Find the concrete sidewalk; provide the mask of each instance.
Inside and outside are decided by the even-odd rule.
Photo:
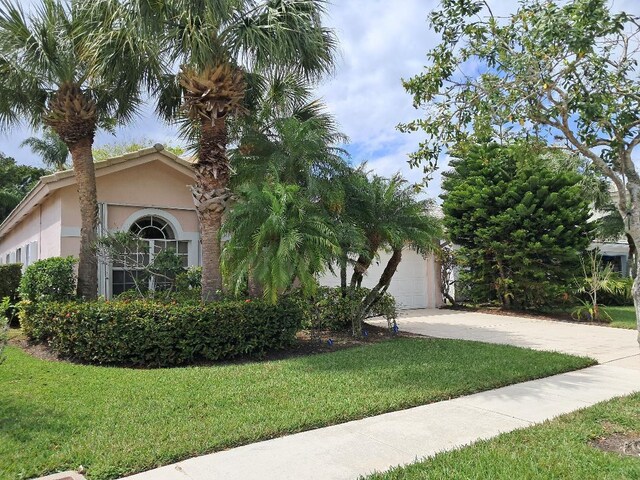
[[[640,355],[635,332],[601,327],[594,327],[511,317],[465,313],[446,315],[438,311],[415,311],[399,320],[400,329],[428,335],[503,343],[591,356],[603,363],[580,371],[563,374],[450,400],[257,443],[191,459],[129,477],[130,480],[214,480],[354,479],[375,471],[382,471],[505,432],[524,427],[618,396],[640,391]]]

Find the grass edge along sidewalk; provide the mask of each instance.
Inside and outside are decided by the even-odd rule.
[[[275,361],[204,367],[146,370],[96,367],[38,360],[15,348],[9,348],[7,361],[0,369],[0,464],[0,479],[28,478],[57,471],[74,470],[83,464],[89,479],[111,479],[203,454],[257,441],[451,398],[593,365],[593,360],[557,353],[541,352],[514,347],[456,340],[404,338],[331,353]]]

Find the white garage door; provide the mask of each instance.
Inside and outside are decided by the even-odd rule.
[[[402,309],[435,308],[441,305],[441,301],[437,279],[435,262],[432,256],[425,258],[411,250],[405,250],[401,261],[389,287],[389,293],[395,297],[398,307]],[[369,268],[363,282],[363,286],[370,288],[377,283],[390,257],[390,253],[381,252],[379,260],[375,261]],[[340,286],[339,277],[329,274],[320,278],[321,285],[328,286]],[[348,282],[351,277],[352,269],[348,271]]]

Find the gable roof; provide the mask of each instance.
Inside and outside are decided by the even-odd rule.
[[[112,173],[144,164],[155,160],[159,160],[171,167],[189,176],[194,177],[193,164],[164,149],[161,143],[150,147],[116,157],[110,158],[103,161],[95,162],[96,178]],[[75,175],[73,169],[69,169],[41,177],[33,188],[0,225],[0,239],[4,236],[19,223],[21,219],[27,215],[54,191],[75,184]]]

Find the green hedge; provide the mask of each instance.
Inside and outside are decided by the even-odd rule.
[[[16,300],[22,275],[22,264],[4,264],[0,266],[0,300],[5,297],[8,297]]]
[[[5,303],[0,308],[0,323],[5,320],[11,325],[17,325],[17,316],[14,304],[18,298],[18,291],[22,275],[22,264],[5,264],[0,266],[0,301],[7,299]],[[3,328],[0,324],[0,331]]]
[[[298,303],[284,298],[276,306],[260,301],[240,301],[216,302],[204,305],[195,302],[184,304],[144,301],[44,302],[21,302],[21,320],[24,331],[32,340],[48,343],[53,351],[65,358],[97,364],[160,367],[188,364],[201,360],[215,361],[240,356],[259,356],[269,351],[283,348],[291,344],[301,326],[302,311]]]

